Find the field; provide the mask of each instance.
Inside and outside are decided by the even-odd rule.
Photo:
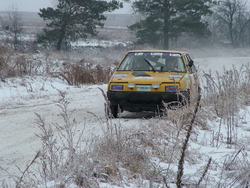
[[[1,100],[0,107],[0,185],[5,188],[20,187],[102,187],[141,187],[145,188],[164,187],[176,187],[177,182],[181,181],[183,187],[247,187],[249,183],[249,152],[250,120],[249,105],[250,63],[249,49],[209,48],[186,49],[190,54],[199,70],[200,80],[202,88],[202,99],[199,104],[198,112],[194,113],[196,104],[177,110],[169,110],[167,116],[160,117],[150,112],[132,113],[124,112],[116,119],[108,119],[106,110],[105,92],[107,88],[107,81],[114,67],[128,49],[140,47],[127,45],[134,39],[125,28],[126,19],[115,16],[107,20],[108,26],[100,31],[102,38],[97,41],[89,40],[87,44],[82,41],[77,44],[86,46],[65,54],[51,51],[38,51],[14,53],[8,52],[8,63],[13,69],[8,72],[2,70],[1,74],[0,91]],[[79,80],[74,77],[73,70],[78,70],[79,63],[83,69],[76,75],[89,75]],[[187,150],[182,147],[187,140]],[[104,43],[112,38],[113,43]],[[179,160],[184,154],[184,161]],[[0,57],[7,58],[2,53]],[[182,176],[180,168],[184,169]],[[190,122],[194,118],[194,125]]]

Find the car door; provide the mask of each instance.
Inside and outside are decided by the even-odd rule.
[[[187,79],[189,83],[188,84],[187,82],[188,86],[190,92],[190,96],[192,100],[193,99],[197,97],[198,95],[198,90],[199,84],[198,73],[196,68],[194,64],[193,65],[193,61],[188,54],[184,54],[186,55],[184,56],[186,60],[188,66],[189,74],[187,75],[188,79]],[[191,67],[190,65],[191,63]]]

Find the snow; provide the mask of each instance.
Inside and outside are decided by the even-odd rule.
[[[118,45],[124,46],[124,47],[132,43],[129,41],[119,41],[111,40],[113,41],[103,40],[96,40],[92,39],[94,40],[87,39],[89,40],[82,41],[72,42],[71,44],[73,47],[77,47],[81,46],[82,47],[86,46],[91,47],[100,47],[98,46],[107,47],[112,47]]]
[[[25,167],[35,154],[40,148],[39,139],[35,134],[39,134],[39,130],[36,124],[36,117],[35,113],[37,113],[43,117],[45,117],[46,122],[50,123],[57,122],[61,123],[61,119],[59,115],[59,109],[56,102],[60,99],[59,91],[67,92],[67,99],[71,101],[69,108],[71,110],[75,109],[78,116],[77,120],[84,122],[87,117],[90,116],[86,111],[92,111],[102,119],[104,116],[104,100],[98,88],[99,87],[105,90],[106,85],[85,85],[80,88],[77,88],[73,86],[69,86],[61,81],[56,79],[44,79],[40,77],[32,78],[26,77],[28,78],[16,79],[8,79],[4,82],[1,83],[0,92],[1,99],[0,110],[1,119],[0,120],[0,130],[1,128],[0,136],[1,140],[0,151],[0,174],[2,174],[2,168],[15,168],[15,166]],[[85,128],[89,134],[93,134],[92,130],[99,126],[94,120],[88,119],[90,127]]]
[[[105,119],[104,106],[104,98],[101,93],[100,88],[106,92],[107,85],[83,85],[79,87],[71,86],[61,80],[53,78],[36,77],[9,78],[0,83],[0,136],[1,140],[0,149],[0,182],[7,177],[6,171],[16,174],[20,173],[18,169],[24,170],[41,147],[40,139],[35,135],[40,133],[37,123],[37,114],[41,115],[47,123],[61,123],[60,110],[57,104],[61,97],[60,92],[66,92],[66,97],[69,102],[69,111],[74,110],[74,117],[78,123],[76,128],[80,131],[84,126],[84,138],[88,139],[95,135],[99,135],[103,134],[103,128],[100,122]],[[219,132],[219,122],[213,121],[209,122],[211,130],[198,130],[197,135],[197,141],[190,144],[190,150],[194,152],[199,152],[204,155],[206,159],[195,168],[185,165],[185,169],[184,174],[192,174],[205,165],[208,155],[219,163],[225,160],[229,154],[234,154],[241,148],[245,147],[249,144],[250,128],[250,107],[242,107],[236,132],[237,132],[239,145],[229,149],[228,145],[222,142],[216,147],[215,138],[210,138],[220,132],[222,135],[226,135],[226,128],[223,126]],[[230,70],[233,66],[240,68],[244,64],[250,62],[250,57],[210,57],[206,58],[196,58],[195,61],[199,68],[201,76],[203,71],[207,72],[210,70],[214,73],[217,71],[223,73],[225,67]],[[120,119],[115,121],[120,121],[124,127],[137,127],[149,121],[155,115],[147,112],[135,113],[126,112],[122,114]],[[105,183],[101,183],[99,187],[116,187]],[[210,174],[214,174],[215,178],[217,173],[215,168]],[[50,182],[52,188],[54,183]],[[131,183],[129,187],[134,187]],[[222,137],[218,139],[226,139]]]

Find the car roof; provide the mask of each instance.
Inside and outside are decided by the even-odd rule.
[[[130,50],[132,51],[128,51],[128,53],[135,52],[139,53],[140,52],[157,52],[170,53],[174,53],[187,54],[187,52],[181,51],[167,50]]]

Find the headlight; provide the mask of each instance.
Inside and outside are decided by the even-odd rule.
[[[111,85],[111,90],[114,91],[122,91],[124,87],[123,85]]]
[[[156,89],[160,88],[160,84],[152,84],[152,88]]]
[[[135,83],[128,83],[128,88],[133,89],[131,88],[135,88]]]

